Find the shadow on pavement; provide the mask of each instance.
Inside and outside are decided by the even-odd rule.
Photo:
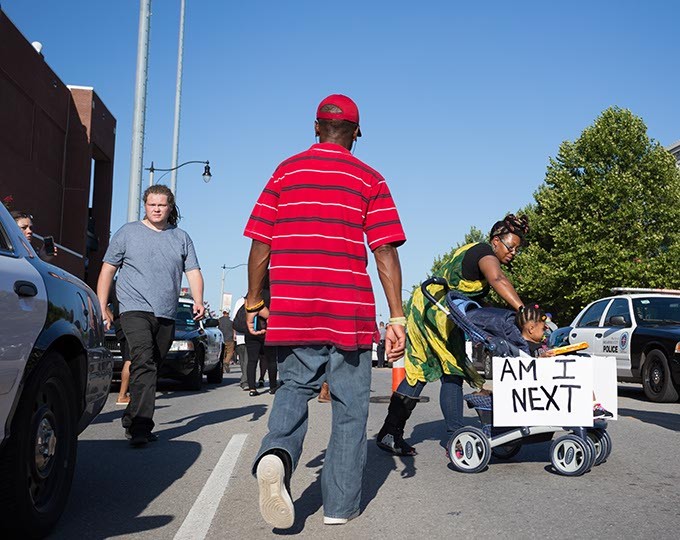
[[[645,411],[623,408],[619,408],[618,411],[619,416],[622,416],[635,418],[645,423],[653,424],[672,431],[680,432],[680,414],[654,411]]]
[[[200,455],[202,447],[199,442],[175,440],[208,425],[220,424],[236,418],[251,415],[254,422],[265,414],[267,405],[258,405],[217,410],[209,413],[195,415],[157,424],[154,432],[158,434],[160,440],[138,449],[131,448],[123,435],[123,428],[119,426],[120,440],[80,440],[78,444],[78,456],[73,487],[64,515],[50,538],[69,539],[81,537],[96,540],[157,529],[173,521],[176,517],[171,514],[141,515],[151,503],[175,482],[182,477]],[[99,415],[97,423],[118,422],[122,414],[122,408]]]
[[[73,487],[65,512],[50,538],[70,539],[77,538],[100,539],[152,530],[165,526],[176,518],[173,514],[142,515],[150,504],[171,485],[183,476],[187,470],[197,459],[201,452],[201,444],[194,442],[160,440],[142,449],[132,449],[125,439],[96,441],[82,440],[78,446],[78,459]]]
[[[400,474],[404,478],[409,478],[415,475],[416,470],[413,458],[392,456],[382,451],[377,447],[374,438],[367,441],[367,463],[364,473],[362,487],[361,514],[363,513],[370,503],[376,496],[391,472],[399,470],[398,462],[402,462],[404,467]],[[297,535],[303,531],[308,518],[316,513],[322,506],[321,480],[322,468],[326,452],[324,449],[319,455],[304,465],[309,468],[318,468],[315,481],[308,486],[297,499],[293,493],[295,509],[295,521],[292,527],[284,530],[274,529],[273,533],[282,536]]]
[[[619,385],[617,388],[617,393],[619,397],[624,397],[648,403],[652,403],[645,395],[641,385],[637,386],[627,385]]]

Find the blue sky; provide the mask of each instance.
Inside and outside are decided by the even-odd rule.
[[[180,161],[210,159],[214,180],[204,185],[199,164],[185,166],[178,175],[178,202],[184,217],[181,225],[193,237],[206,281],[206,299],[217,306],[223,264],[234,266],[246,262],[250,243],[241,235],[251,207],[278,162],[312,144],[315,108],[322,97],[337,92],[349,94],[359,104],[363,135],[354,153],[387,177],[409,239],[400,250],[405,288],[423,280],[435,257],[458,243],[473,224],[485,231],[500,217],[529,203],[561,141],[575,139],[605,108],[614,105],[630,109],[646,121],[650,136],[666,146],[680,139],[680,108],[676,105],[680,74],[677,62],[677,22],[680,18],[680,3],[670,1],[474,2],[438,1],[354,1],[332,4],[309,1],[254,1],[187,0]],[[29,41],[42,41],[44,58],[66,84],[92,86],[118,120],[112,223],[114,232],[126,221],[139,6],[138,0],[2,0],[1,7]],[[144,164],[170,167],[179,13],[179,0],[153,0]],[[247,286],[245,266],[226,273],[225,291],[241,295]],[[370,263],[379,314],[389,316],[371,258]]]

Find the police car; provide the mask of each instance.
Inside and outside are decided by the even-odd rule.
[[[40,260],[5,207],[0,203],[0,538],[32,538],[45,536],[58,519],[66,504],[75,468],[77,437],[101,410],[108,396],[112,373],[112,358],[104,346],[99,303],[93,291],[75,276]]]
[[[647,397],[654,402],[671,402],[677,400],[680,392],[680,291],[661,289],[644,289],[614,288],[614,295],[596,301],[585,307],[572,323],[569,338],[570,343],[586,342],[590,345],[586,352],[597,355],[616,357],[618,381],[641,383]]]

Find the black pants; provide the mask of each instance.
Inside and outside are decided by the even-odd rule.
[[[377,367],[379,368],[383,368],[385,364],[385,341],[381,340],[377,346],[376,350],[377,356]]]
[[[152,313],[140,311],[131,311],[120,314],[121,325],[130,349],[130,401],[123,415],[122,422],[124,428],[128,429],[133,436],[140,434],[144,435],[150,433],[154,426],[153,417],[155,406],[156,383],[158,366],[167,353],[174,339],[174,331],[175,323],[174,319],[158,318]]]
[[[250,339],[246,336],[246,345],[248,362],[247,369],[247,376],[248,386],[251,390],[256,388],[256,371],[260,355],[264,356],[269,377],[270,388],[276,387],[277,381],[277,370],[276,347],[269,347],[264,345],[264,342],[258,339]]]

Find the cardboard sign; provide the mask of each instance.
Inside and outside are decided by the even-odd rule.
[[[539,358],[522,357],[516,358],[493,358],[493,422],[496,427],[517,426],[580,426],[587,427],[593,425],[593,390],[595,390],[595,400],[615,415],[616,411],[616,368],[615,359],[610,357],[578,356],[562,356]]]

